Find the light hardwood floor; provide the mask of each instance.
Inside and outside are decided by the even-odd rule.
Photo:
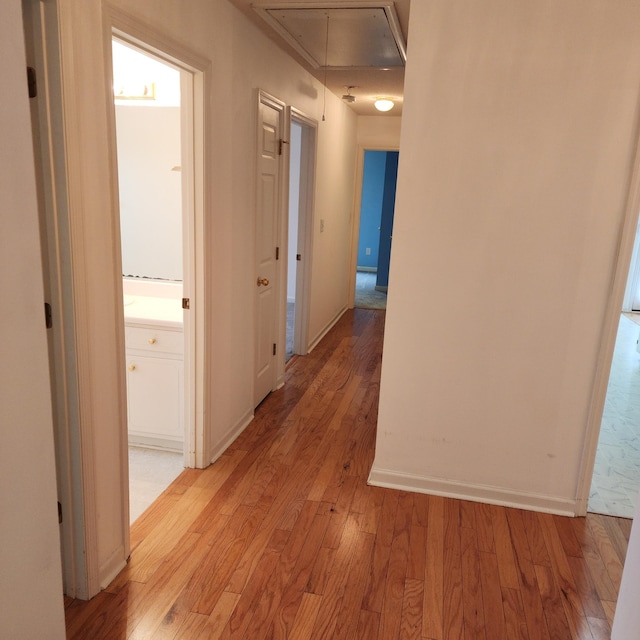
[[[165,639],[270,638],[319,639],[480,638],[486,640],[608,638],[631,526],[630,520],[594,515],[575,519],[372,487],[365,483],[373,459],[384,311],[357,310],[347,313],[310,356],[294,359],[287,372],[287,384],[258,407],[255,420],[217,462],[204,471],[186,470],[133,526],[131,562],[107,589],[88,603],[66,599],[68,639]]]

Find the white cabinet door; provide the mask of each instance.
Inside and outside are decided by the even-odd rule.
[[[159,446],[181,449],[183,438],[183,365],[182,360],[130,355],[127,360],[128,421],[130,442],[135,442],[137,437],[156,439]]]

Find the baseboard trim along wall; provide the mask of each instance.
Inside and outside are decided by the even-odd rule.
[[[221,439],[210,451],[210,462],[213,463],[220,457],[239,435],[240,435],[253,419],[254,415],[253,410],[248,410],[238,422],[227,431]]]
[[[114,552],[100,568],[99,574],[100,576],[100,589],[106,589],[127,564],[124,547],[121,546]]]
[[[334,326],[339,320],[342,316],[347,310],[347,308],[345,305],[338,313],[321,331],[315,339],[309,344],[307,352],[310,353],[319,343],[324,337]]]
[[[389,470],[372,468],[368,481],[368,485],[440,496],[517,508],[565,516],[575,517],[578,513],[578,501],[531,493],[507,490],[496,487],[480,485],[473,485],[434,478],[405,474]]]

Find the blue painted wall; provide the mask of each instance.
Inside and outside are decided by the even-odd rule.
[[[363,181],[360,220],[360,225],[357,266],[362,267],[377,267],[380,238],[380,230],[384,187],[387,151],[365,151],[364,158]],[[371,251],[370,255],[365,255],[368,247]]]
[[[387,152],[385,165],[384,188],[382,200],[380,240],[378,254],[378,267],[376,283],[376,287],[388,287],[390,255],[392,242],[391,238],[393,231],[393,225],[396,191],[399,152]]]

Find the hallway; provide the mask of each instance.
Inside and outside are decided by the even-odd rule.
[[[259,405],[254,421],[219,459],[206,470],[187,469],[132,526],[130,563],[108,588],[88,603],[66,598],[67,638],[92,640],[130,638],[178,639],[263,638],[371,639],[469,637],[493,640],[526,637],[551,639],[608,637],[631,524],[629,520],[596,515],[574,519],[368,486],[366,482],[374,452],[384,312],[358,309],[347,312],[310,355],[296,359],[287,370],[286,385]]]

